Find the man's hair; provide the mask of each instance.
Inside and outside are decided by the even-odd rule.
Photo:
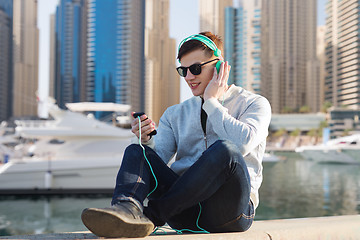
[[[179,50],[177,58],[180,60],[185,55],[193,51],[200,49],[205,50],[205,55],[209,57],[213,57],[214,51],[209,48],[206,44],[198,40],[194,39],[187,41],[183,43]],[[209,38],[216,44],[217,48],[221,50],[222,53],[223,51],[223,43],[220,37],[220,36],[214,34],[208,31],[204,32],[198,33],[205,36]]]

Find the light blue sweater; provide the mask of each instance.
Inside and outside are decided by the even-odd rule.
[[[256,208],[259,202],[258,191],[262,181],[262,161],[265,149],[266,139],[271,117],[271,108],[269,103],[266,98],[252,93],[232,84],[225,94],[224,99],[210,99],[204,102],[203,107],[208,116],[206,127],[206,137],[204,134],[201,124],[201,106],[202,102],[200,97],[193,97],[182,103],[169,107],[164,113],[161,118],[157,129],[158,134],[151,139],[147,144],[154,149],[167,164],[176,153],[175,162],[170,166],[174,171],[180,175],[190,167],[202,154],[208,147],[219,139],[231,141],[238,146],[246,162],[251,180],[251,200]]]

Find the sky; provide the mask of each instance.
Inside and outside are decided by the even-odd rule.
[[[49,76],[49,57],[50,59],[49,50],[50,46],[49,39],[50,35],[49,31],[50,27],[50,14],[54,14],[59,0],[38,0],[38,27],[40,31],[40,44],[39,71],[39,95],[40,99],[45,99],[48,95],[48,90],[49,86],[48,82]],[[181,40],[193,34],[198,33],[200,29],[199,22],[199,10],[198,1],[194,0],[170,0],[170,24],[169,22],[170,37],[175,38],[178,46]],[[189,88],[182,77],[180,80],[180,100],[181,102],[191,97],[192,94]],[[326,0],[318,0],[318,25],[325,25],[325,4]]]

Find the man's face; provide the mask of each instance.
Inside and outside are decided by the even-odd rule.
[[[213,61],[213,62],[206,64],[201,67],[201,73],[198,75],[193,75],[189,69],[187,69],[187,73],[185,79],[191,90],[194,96],[202,96],[208,84],[211,80],[213,76],[214,72],[214,68],[217,61]],[[185,55],[181,59],[181,66],[188,67],[196,63],[204,63],[215,58],[214,56],[210,58],[206,56],[204,50],[199,49],[191,52]]]

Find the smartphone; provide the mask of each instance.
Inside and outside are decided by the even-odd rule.
[[[132,115],[134,116],[132,117],[137,118],[145,114],[144,112],[137,112]],[[156,130],[152,131],[152,132],[147,135],[150,136],[150,137],[157,134],[157,131]],[[143,120],[145,120],[149,119],[147,118],[145,119]]]

